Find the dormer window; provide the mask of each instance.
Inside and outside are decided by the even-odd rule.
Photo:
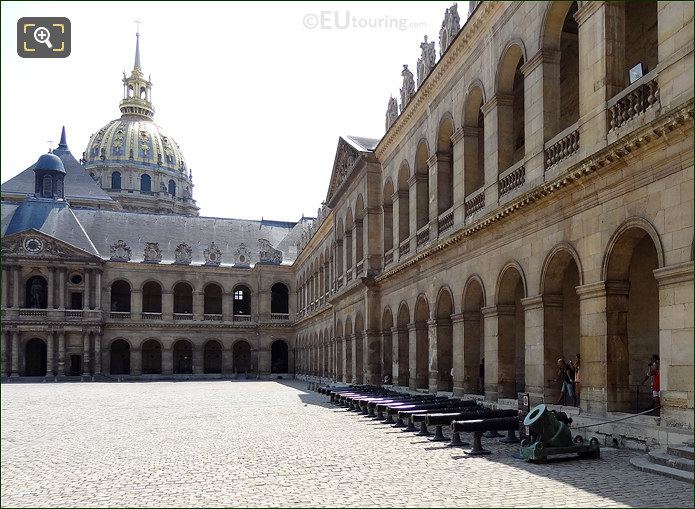
[[[42,186],[43,184],[42,192],[42,196],[44,197],[48,197],[48,198],[52,197],[52,177],[46,174],[43,178]]]

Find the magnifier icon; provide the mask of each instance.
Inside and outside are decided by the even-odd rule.
[[[44,44],[50,49],[53,47],[50,41],[50,33],[48,29],[44,27],[37,27],[34,32],[34,38],[38,44]]]

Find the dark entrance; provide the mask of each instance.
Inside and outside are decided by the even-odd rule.
[[[77,354],[71,354],[70,357],[70,361],[69,376],[80,376],[82,373],[82,359],[81,355]]]
[[[130,345],[124,340],[120,339],[113,342],[111,346],[110,369],[110,374],[114,374],[118,375],[125,374],[130,374]]]
[[[271,373],[288,373],[288,346],[286,342],[282,340],[275,340],[271,346]]]
[[[25,349],[25,376],[45,376],[47,372],[47,350],[46,343],[42,340],[38,338],[34,338],[27,342]]]
[[[142,344],[142,374],[161,374],[161,346],[158,341],[151,339]]]
[[[233,347],[233,363],[234,371],[238,373],[241,372],[249,372],[251,365],[251,351],[249,343],[243,339],[235,343]]]
[[[47,284],[46,279],[41,276],[33,276],[27,280],[25,290],[25,308],[38,308],[45,309],[47,306]]]
[[[83,304],[82,303],[82,293],[80,292],[71,292],[70,297],[70,309],[76,310],[81,309],[82,309]]]
[[[174,363],[173,368],[175,374],[192,374],[192,346],[190,342],[185,340],[181,340],[174,343],[173,358]]]
[[[204,353],[204,373],[222,373],[222,347],[218,341],[210,340],[205,344]]]

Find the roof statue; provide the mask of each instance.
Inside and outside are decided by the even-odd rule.
[[[439,35],[440,47],[440,56],[444,54],[460,30],[460,19],[457,10],[457,4],[453,4],[452,6],[446,9],[444,20],[443,20]]]
[[[421,52],[421,56],[418,60],[417,65],[417,86],[420,87],[435,66],[436,54],[434,41],[428,42],[426,34],[424,37],[424,42],[420,44]]]
[[[386,131],[388,131],[395,121],[399,114],[397,101],[392,95],[389,99],[387,108],[386,117]]]
[[[180,265],[189,265],[192,260],[192,249],[189,245],[185,243],[181,243],[176,247],[175,254],[175,259],[174,263]]]
[[[415,93],[415,84],[413,75],[411,71],[409,70],[407,65],[403,65],[403,69],[401,74],[403,78],[403,84],[400,90],[401,100],[400,110],[403,111]]]

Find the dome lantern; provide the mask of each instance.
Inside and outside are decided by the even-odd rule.
[[[123,98],[120,104],[120,110],[123,116],[136,116],[151,119],[155,111],[151,101],[151,92],[152,84],[150,80],[145,78],[141,68],[139,41],[139,33],[136,33],[136,45],[134,66],[130,76],[126,78],[125,71],[123,75]]]

